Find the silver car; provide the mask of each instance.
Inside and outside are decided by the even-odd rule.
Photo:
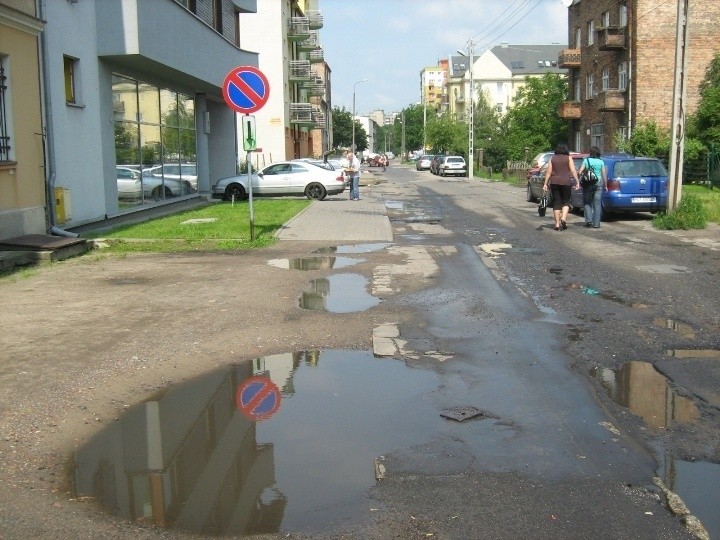
[[[147,175],[134,168],[125,166],[116,166],[118,199],[125,200],[137,200],[141,199],[157,201],[164,199],[195,193],[196,191],[188,180],[182,180],[158,177],[151,175]]]
[[[451,175],[458,176],[467,176],[467,168],[465,160],[462,156],[444,156],[438,164],[438,175],[442,177]]]
[[[253,196],[299,195],[303,195],[310,199],[323,200],[328,195],[341,194],[345,189],[345,180],[342,171],[330,170],[309,162],[293,161],[286,161],[270,164],[252,175],[252,186]],[[240,200],[248,198],[248,174],[241,174],[218,180],[212,187],[212,195],[227,200],[233,199]]]

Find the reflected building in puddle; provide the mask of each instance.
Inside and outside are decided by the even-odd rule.
[[[77,495],[95,497],[106,511],[137,522],[149,522],[161,527],[173,527],[210,534],[219,534],[231,531],[245,534],[277,532],[283,516],[287,498],[275,488],[274,444],[257,444],[255,424],[236,410],[236,390],[241,382],[257,374],[267,375],[281,390],[282,395],[293,394],[292,376],[302,362],[313,365],[313,352],[278,355],[269,367],[262,358],[210,374],[188,384],[168,389],[158,398],[133,407],[118,421],[96,435],[74,455],[74,484]]]
[[[631,361],[624,364],[617,370],[602,368],[596,368],[592,370],[592,375],[599,380],[613,401],[627,408],[632,412],[642,418],[649,427],[658,428],[668,428],[675,422],[682,423],[695,422],[699,417],[699,413],[695,405],[690,399],[680,396],[670,387],[666,378],[653,367],[649,362]]]

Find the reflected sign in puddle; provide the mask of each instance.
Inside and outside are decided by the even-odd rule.
[[[307,257],[288,259],[273,259],[268,261],[268,264],[275,267],[284,269],[305,270],[334,269],[346,267],[354,265],[365,261],[362,259],[358,259],[346,257],[317,256],[315,257]]]
[[[655,428],[666,428],[675,423],[693,423],[699,418],[699,412],[694,404],[690,399],[677,395],[668,384],[667,378],[657,371],[651,363],[636,361],[631,361],[624,364],[617,370],[602,368],[593,368],[590,373],[601,382],[611,399],[642,418],[648,426]]]
[[[409,368],[401,362],[375,359],[369,351],[311,351],[270,356],[223,368],[163,391],[150,400],[131,407],[118,421],[107,426],[74,454],[73,482],[77,495],[94,497],[107,511],[133,521],[211,535],[239,535],[284,533],[292,531],[321,532],[329,526],[360,524],[369,515],[368,489],[375,484],[374,459],[401,446],[419,444],[441,419],[423,395],[436,389],[438,380],[435,373]],[[258,422],[241,412],[240,392],[252,379],[269,378],[268,386],[279,389],[280,403],[273,414]]]
[[[694,462],[679,460],[670,460],[666,465],[663,479],[668,488],[679,495],[694,515],[699,518],[711,538],[720,538],[720,512],[718,512],[718,501],[720,501],[720,464],[699,461]]]
[[[391,244],[387,243],[363,243],[365,244],[345,245],[337,246],[335,247],[321,248],[315,251],[315,253],[332,253],[349,254],[368,253],[378,251],[386,248]]]
[[[303,292],[299,300],[299,306],[304,309],[337,313],[346,313],[363,311],[379,304],[380,300],[367,292],[368,279],[358,274],[338,274],[323,278],[319,278],[311,281],[309,289]]]

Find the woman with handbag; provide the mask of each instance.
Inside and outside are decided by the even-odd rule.
[[[578,175],[576,170],[567,145],[561,142],[556,148],[554,153],[548,165],[544,181],[543,189],[547,190],[549,186],[552,197],[553,215],[555,223],[555,231],[568,229],[566,222],[571,204],[571,189],[579,189]]]
[[[607,185],[607,170],[603,161],[600,157],[600,151],[598,147],[594,146],[590,148],[589,157],[584,159],[579,171],[583,193],[585,227],[600,228],[602,209],[602,194],[608,190]]]

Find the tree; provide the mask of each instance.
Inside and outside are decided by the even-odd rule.
[[[700,140],[705,146],[709,147],[712,145],[720,146],[720,54],[717,54],[711,62],[706,71],[705,77],[700,86],[700,99],[697,110],[691,121],[689,130],[692,136]]]
[[[511,107],[501,123],[501,134],[506,143],[509,159],[523,159],[526,154],[526,146],[530,155],[545,150],[555,148],[559,142],[567,142],[568,132],[568,124],[557,115],[558,106],[565,100],[568,92],[566,78],[556,74],[546,74],[542,77],[527,77],[524,86],[519,89]]]
[[[398,153],[402,146],[403,118],[404,118],[405,144],[405,151],[410,151],[422,148],[423,142],[423,106],[418,104],[414,104],[403,109],[402,113],[397,117],[393,126],[393,134],[392,136],[394,148],[396,149],[395,153]]]
[[[353,119],[351,112],[343,108],[334,107],[332,115],[333,139],[333,147],[338,148],[351,148],[352,144],[352,131],[353,121],[355,125],[355,143],[357,151],[362,151],[367,149],[368,142],[367,133],[359,121]]]
[[[449,114],[443,114],[438,117],[433,113],[426,124],[426,141],[429,147],[435,152],[447,154],[462,155],[467,158],[468,145],[467,130],[464,124],[461,124],[452,119]]]

